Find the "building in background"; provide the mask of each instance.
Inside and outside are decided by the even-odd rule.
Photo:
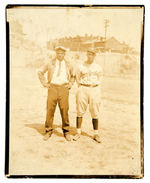
[[[48,41],[47,44],[47,48],[51,49],[53,50],[56,45],[59,44],[64,46],[65,47],[69,48],[70,51],[79,51],[83,52],[87,50],[87,49],[91,47],[95,48],[97,52],[108,52],[117,53],[128,54],[126,53],[132,54],[136,54],[136,52],[134,49],[124,42],[119,42],[116,38],[112,37],[106,40],[105,39],[104,37],[92,36],[81,36],[77,35],[76,37],[66,37],[55,40]]]

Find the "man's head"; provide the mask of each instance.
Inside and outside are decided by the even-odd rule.
[[[94,59],[96,55],[96,53],[94,49],[88,49],[87,52],[88,62],[89,64],[93,63]]]
[[[64,47],[60,46],[59,46],[55,48],[56,54],[56,58],[60,61],[62,61],[64,58],[66,51],[66,49]]]

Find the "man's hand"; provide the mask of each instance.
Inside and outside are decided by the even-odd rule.
[[[47,83],[43,84],[44,87],[49,89],[51,86],[49,83]]]
[[[72,87],[72,84],[70,82],[68,85],[68,86],[69,91]]]

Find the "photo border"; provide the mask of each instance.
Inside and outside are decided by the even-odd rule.
[[[112,179],[140,179],[144,177],[144,125],[143,110],[144,94],[143,96],[144,90],[144,40],[145,20],[145,5],[115,5],[114,4],[108,5],[102,5],[96,4],[92,5],[76,4],[68,4],[70,5],[64,4],[7,4],[5,8],[5,13],[6,33],[6,111],[5,138],[5,176],[8,178],[16,178],[14,179],[21,178],[46,178],[44,179],[51,178],[66,178],[87,179],[91,178]],[[136,7],[143,8],[143,22],[141,35],[140,64],[140,127],[141,127],[140,131],[141,159],[141,176],[139,175],[9,175],[9,131],[10,125],[9,127],[10,119],[10,54],[9,56],[10,51],[9,32],[9,22],[7,22],[7,9],[13,8],[17,8],[15,7],[81,7],[79,8],[89,7],[132,7],[130,8]]]

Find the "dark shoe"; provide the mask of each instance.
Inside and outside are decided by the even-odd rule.
[[[67,141],[71,141],[71,137],[70,134],[66,133],[64,133],[64,136]]]
[[[101,143],[101,141],[99,135],[94,135],[94,138],[93,138],[96,142]]]
[[[44,136],[43,140],[45,140],[45,141],[49,139],[50,138],[52,134],[52,130],[47,132],[46,133]]]
[[[74,141],[76,141],[80,138],[80,134],[76,134],[73,138]]]

